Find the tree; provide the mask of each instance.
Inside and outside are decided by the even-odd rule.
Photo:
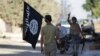
[[[92,16],[97,18],[100,17],[100,10],[99,12],[100,8],[100,0],[86,0],[86,2],[83,6],[83,8],[87,11],[91,11],[92,15],[91,13]]]
[[[49,13],[50,14],[52,15],[54,23],[57,21],[57,18],[59,14],[59,7],[58,7],[56,2],[53,0],[0,0],[0,18],[1,18],[8,23],[11,23],[13,25],[19,25],[23,23],[22,20],[23,22],[23,6],[24,8],[23,3],[25,1],[28,3],[35,9],[44,16],[44,15]]]

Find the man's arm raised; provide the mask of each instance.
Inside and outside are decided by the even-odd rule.
[[[71,24],[70,17],[70,15],[71,13],[68,14],[68,19],[67,20],[69,24]]]

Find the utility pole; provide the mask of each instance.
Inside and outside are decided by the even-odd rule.
[[[61,2],[61,6],[60,4],[61,8],[61,12],[60,17],[60,21],[66,21],[66,20],[68,16],[67,15],[69,12],[69,7],[70,7],[67,3],[68,0],[60,0]]]
[[[61,0],[61,16],[64,20],[66,17],[65,13],[66,15],[67,11],[66,13],[66,0]]]

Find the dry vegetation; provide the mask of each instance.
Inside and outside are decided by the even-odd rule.
[[[24,0],[4,0],[0,0],[0,18],[2,18],[5,22],[10,23],[13,25],[17,25],[22,24],[23,16],[23,4]],[[51,14],[53,18],[53,23],[56,23],[58,19],[60,8],[54,0],[25,0],[27,2],[40,13],[44,16],[46,14]]]

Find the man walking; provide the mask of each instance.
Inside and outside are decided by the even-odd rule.
[[[46,25],[42,28],[41,35],[41,52],[44,51],[45,56],[56,56],[56,40],[55,40],[57,35],[56,28],[51,22],[52,20],[50,15],[46,15],[45,18]],[[44,43],[44,48],[43,46]],[[58,38],[57,37],[57,39],[58,39]]]
[[[69,18],[70,17],[70,13],[68,16],[68,21],[70,25],[70,34],[73,41],[72,41],[75,46],[76,44],[76,49],[74,45],[73,49],[74,47],[74,52],[73,56],[78,56],[79,45],[81,41],[81,36],[83,38],[82,32],[80,27],[78,23],[77,22],[77,18],[76,17],[72,17],[72,18],[71,22]]]

